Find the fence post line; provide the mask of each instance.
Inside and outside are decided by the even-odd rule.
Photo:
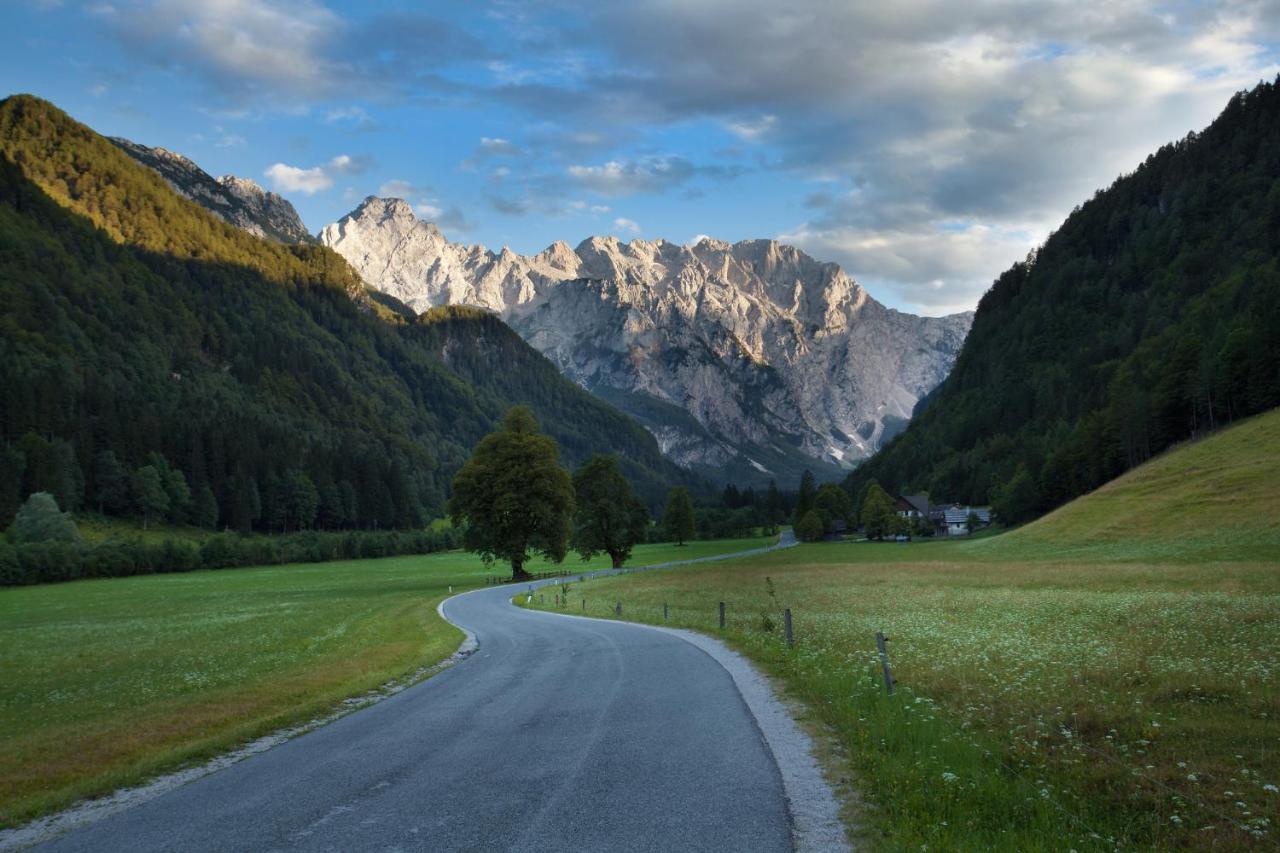
[[[887,693],[893,696],[895,680],[892,675],[886,647],[888,639],[884,636],[883,632],[877,631],[875,636],[885,684]]]
[[[790,608],[784,609],[784,627],[786,642],[788,647],[794,647],[794,641],[792,619],[792,613]]]
[[[721,629],[725,628],[726,621],[725,608],[725,602],[721,601],[719,604],[719,626]]]

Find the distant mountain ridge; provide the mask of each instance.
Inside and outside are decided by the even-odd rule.
[[[311,244],[316,242],[289,201],[276,193],[264,190],[253,180],[230,175],[213,178],[189,158],[163,148],[145,146],[120,137],[108,137],[112,142],[140,163],[158,172],[175,191],[205,207],[227,222],[258,236],[289,244]]]
[[[657,437],[664,452],[678,463],[738,481],[791,480],[808,466],[829,477],[870,455],[908,420],[917,401],[944,379],[968,329],[970,313],[938,318],[918,317],[889,309],[876,302],[836,264],[818,262],[796,248],[765,239],[730,244],[706,238],[689,247],[662,240],[621,242],[613,237],[591,237],[574,249],[560,241],[531,257],[452,243],[431,223],[420,221],[405,200],[370,197],[351,213],[320,231],[319,240],[345,257],[368,285],[419,311],[441,305],[472,305],[494,311],[575,381],[636,417]]]

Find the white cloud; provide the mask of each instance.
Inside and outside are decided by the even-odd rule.
[[[570,165],[566,171],[569,177],[585,188],[604,195],[620,196],[636,193],[659,193],[683,184],[700,175],[718,179],[732,179],[746,170],[741,167],[705,166],[696,165],[686,158],[676,155],[652,156],[626,161],[612,160],[599,165]]]
[[[523,155],[524,151],[521,147],[506,139],[491,137],[480,137],[479,149],[487,155],[498,157],[514,157]]]
[[[444,214],[444,210],[435,204],[425,203],[416,203],[413,207],[418,216],[426,220],[434,220],[438,219]]]
[[[333,178],[321,167],[305,169],[287,165],[283,163],[275,163],[265,171],[265,175],[270,179],[275,190],[283,192],[300,192],[307,195],[329,189],[333,184]]]
[[[754,120],[748,121],[731,121],[726,124],[726,128],[732,133],[742,139],[753,142],[758,141],[767,136],[777,123],[777,116],[771,114],[762,116]]]
[[[362,97],[371,91],[386,94],[404,89],[409,80],[422,87],[430,84],[432,70],[455,60],[482,61],[487,55],[486,46],[455,25],[420,12],[389,11],[346,18],[316,0],[119,0],[118,7],[93,8],[132,55],[170,72],[177,71],[196,75],[217,93],[233,101],[260,101],[276,107],[297,106],[298,98],[329,100],[339,95]],[[330,121],[361,123],[359,108],[349,107],[330,110]]]
[[[322,166],[303,168],[277,163],[265,170],[265,174],[271,181],[275,190],[283,192],[298,192],[309,195],[329,189],[334,185],[334,176],[360,174],[366,167],[365,158],[356,158],[343,154],[335,157]]]
[[[619,217],[614,220],[613,224],[616,230],[623,233],[636,234],[641,233],[642,229],[640,225],[634,220],[624,217]]]
[[[392,179],[381,184],[378,190],[378,196],[386,198],[399,198],[406,199],[419,194],[419,189],[410,182],[402,179]]]
[[[563,89],[534,86],[509,90],[506,97],[543,117],[588,119],[602,135],[711,122],[760,148],[761,162],[806,181],[831,181],[831,202],[814,206],[814,218],[793,229],[798,242],[839,259],[855,273],[903,302],[938,310],[972,306],[978,295],[1011,261],[1021,257],[1074,207],[1163,144],[1209,124],[1234,92],[1277,75],[1280,5],[1256,0],[1174,1],[1156,6],[1139,0],[1049,0],[1020,4],[989,0],[960,4],[923,0],[889,6],[800,0],[781,6],[769,0],[706,0],[696,3],[641,0],[592,6],[587,26],[613,61],[594,78]],[[659,191],[688,179],[679,169],[616,158],[569,168],[568,176],[582,186],[607,195]]]
[[[996,227],[975,223],[904,222],[889,228],[830,226],[815,229],[805,226],[779,236],[779,240],[799,246],[816,257],[837,261],[873,293],[890,290],[905,307],[926,314],[943,314],[972,309],[981,295],[991,284],[993,273],[1025,257],[1029,248],[1042,241],[1048,232]]]

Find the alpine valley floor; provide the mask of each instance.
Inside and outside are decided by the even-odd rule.
[[[608,619],[619,601],[626,619],[662,623],[665,602],[671,624],[721,636],[777,677],[835,733],[842,751],[830,769],[849,778],[869,804],[861,816],[872,848],[961,850],[1250,849],[1276,842],[1280,798],[1280,465],[1280,412],[1272,411],[1195,443],[1183,445],[1031,525],[1002,535],[963,541],[813,544],[755,558],[594,580],[577,587],[568,608]],[[885,632],[898,692],[887,696],[873,637]],[[781,636],[782,608],[793,610],[796,646],[788,649]],[[727,603],[728,628],[717,628],[720,601]]]

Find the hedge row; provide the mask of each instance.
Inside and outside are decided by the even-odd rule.
[[[428,553],[457,547],[457,534],[452,530],[438,531],[386,531],[306,532],[270,537],[245,537],[232,533],[215,534],[199,544],[179,539],[150,544],[138,541],[110,542],[92,546],[47,543],[18,545],[0,543],[0,587],[66,581],[88,578],[118,577],[208,569],[366,558]]]

